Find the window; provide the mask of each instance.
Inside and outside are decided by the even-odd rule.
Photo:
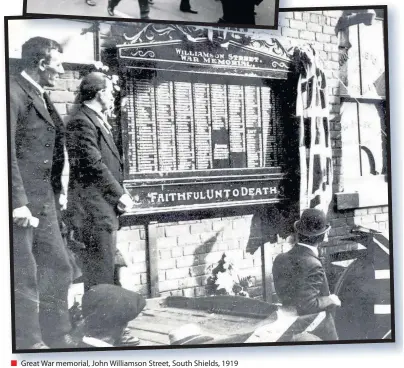
[[[341,126],[342,159],[344,188],[344,192],[359,192],[363,198],[371,199],[371,203],[367,200],[360,200],[360,206],[387,204],[387,188],[386,184],[387,164],[387,141],[388,133],[386,123],[386,102],[384,44],[384,27],[383,12],[378,11],[372,25],[359,24],[350,26],[340,32],[340,45],[341,59],[340,64]]]

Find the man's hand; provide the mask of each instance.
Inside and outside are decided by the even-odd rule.
[[[66,210],[67,206],[67,201],[68,203],[67,196],[66,194],[60,194],[59,197],[58,201],[60,206],[60,208],[62,211]]]
[[[118,207],[119,211],[123,212],[127,212],[128,211],[132,208],[134,203],[133,202],[132,198],[127,194],[125,192],[120,198],[118,203]]]
[[[22,206],[24,207],[20,207],[13,210],[13,222],[17,225],[23,227],[29,227],[27,226],[37,227],[39,222],[38,219],[32,216],[31,212],[27,206]]]
[[[332,294],[329,296],[331,300],[333,305],[340,307],[341,305],[341,301],[337,295],[333,294]]]

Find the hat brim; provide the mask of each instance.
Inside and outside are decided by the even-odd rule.
[[[331,226],[329,225],[324,229],[320,230],[316,232],[308,232],[301,229],[300,230],[299,223],[300,225],[300,220],[296,221],[295,220],[294,227],[295,231],[300,234],[305,236],[312,237],[319,236],[323,234],[324,234],[331,229]]]
[[[181,339],[176,341],[171,342],[170,345],[183,345],[200,344],[213,340],[213,337],[204,335],[193,335],[195,336],[190,336],[186,338]]]

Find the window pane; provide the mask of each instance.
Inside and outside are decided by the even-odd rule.
[[[359,25],[360,41],[360,51],[362,83],[362,95],[368,97],[385,96],[385,80],[384,41],[383,37],[384,33],[382,20],[374,20],[372,26],[367,26],[363,24]]]
[[[381,130],[384,125],[384,107],[380,104],[360,103],[359,108],[361,153],[362,169],[362,176],[375,175],[379,175],[385,172],[385,164],[384,160],[385,152],[383,152],[383,136],[385,132]]]
[[[359,147],[358,124],[358,117],[357,102],[343,102],[341,106],[341,137],[343,150],[342,151],[342,164],[344,168],[344,178],[354,178],[360,176],[360,164]]]
[[[348,47],[347,56],[347,60],[341,66],[341,79],[343,83],[341,87],[341,93],[353,96],[359,96],[361,91],[360,86],[360,73],[359,54],[358,31],[358,27],[359,26],[355,25],[348,28],[344,31],[340,33],[340,47]]]

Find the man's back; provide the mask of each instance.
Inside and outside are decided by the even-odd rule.
[[[329,287],[323,267],[320,261],[311,250],[298,244],[288,252],[277,256],[273,265],[273,275],[275,290],[283,305],[288,306],[295,306],[299,314],[304,314],[317,313],[323,310],[322,297],[329,295]]]

